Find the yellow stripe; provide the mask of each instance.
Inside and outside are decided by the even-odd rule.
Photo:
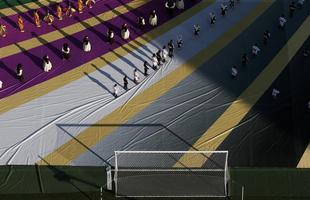
[[[33,9],[37,9],[41,7],[47,6],[53,3],[58,3],[63,1],[61,0],[39,0],[35,2],[31,2],[21,5],[17,5],[13,7],[4,8],[0,10],[0,16],[7,16],[14,15],[20,13],[26,12]]]
[[[97,124],[124,124],[131,118],[144,109],[161,96],[195,71],[201,65],[216,54],[251,24],[256,18],[258,16],[266,10],[273,2],[269,1],[262,3],[260,3],[248,16],[234,26],[234,27],[213,43],[206,49],[203,50],[189,60],[184,64],[161,80],[140,94],[136,96],[124,105],[114,111],[96,123]],[[46,162],[55,165],[66,165],[86,151],[88,150],[78,142],[80,142],[89,147],[94,145],[114,131],[118,127],[109,126],[104,128],[97,126],[91,126],[80,134],[74,139],[72,139],[61,146],[37,163],[43,166]],[[182,17],[186,19],[186,15]],[[191,12],[195,13],[193,9]],[[178,17],[177,20],[181,20]]]
[[[297,166],[297,168],[310,168],[310,143],[309,143],[299,162]]]
[[[136,0],[124,5],[119,6],[112,10],[107,11],[99,15],[71,25],[63,28],[59,30],[57,30],[41,35],[37,37],[23,41],[0,48],[0,59],[19,53],[22,51],[27,51],[31,49],[63,38],[69,35],[72,35],[87,29],[87,28],[95,26],[100,24],[104,21],[110,20],[116,17],[121,14],[124,14],[130,11],[147,4],[151,0]],[[24,30],[27,31],[27,26]],[[114,14],[118,12],[120,14]],[[85,25],[82,24],[87,24]]]
[[[193,151],[198,150],[202,151],[207,150],[209,151],[216,150],[219,146],[230,134],[233,130],[240,122],[255,104],[258,100],[270,86],[272,83],[284,69],[296,53],[308,37],[310,33],[310,17],[308,17],[285,45],[268,65],[252,83],[213,124],[195,143],[188,151]],[[200,167],[207,161],[207,156],[193,157],[185,153],[179,160],[175,167],[180,167],[184,166],[191,167]]]
[[[95,71],[91,64],[101,67],[106,65],[118,59],[115,53],[110,52],[105,54],[104,54],[97,58],[76,68],[61,75],[39,84],[20,92],[8,97],[1,99],[0,102],[2,106],[0,106],[0,114],[5,112],[27,102],[44,95],[50,92],[71,82],[79,79],[84,76],[85,76],[84,72],[91,73]],[[184,12],[180,15],[144,35],[139,37],[125,45],[114,50],[118,55],[123,56],[127,55],[129,51],[133,51],[139,48],[179,24],[190,17],[195,13],[201,11],[216,0],[210,1],[204,1],[196,5],[190,9]]]

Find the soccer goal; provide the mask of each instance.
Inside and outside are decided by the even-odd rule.
[[[114,180],[116,197],[224,197],[228,196],[228,183],[229,179],[228,166],[228,151],[115,151],[115,159]]]

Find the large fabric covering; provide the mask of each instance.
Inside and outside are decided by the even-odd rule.
[[[100,166],[113,163],[114,150],[188,150],[200,138],[237,98],[260,74],[273,59],[309,16],[309,2],[288,21],[285,31],[277,28],[278,14],[287,11],[288,2],[284,1],[242,1],[229,11],[227,16],[218,18],[216,26],[208,27],[206,17],[210,11],[218,11],[221,1],[201,3],[206,7],[194,7],[195,12],[172,19],[166,16],[166,22],[155,29],[162,32],[149,33],[153,38],[147,42],[148,33],[138,39],[113,51],[105,47],[99,51],[109,51],[109,61],[104,57],[97,57],[99,63],[105,62],[104,66],[95,64],[87,66],[71,76],[68,84],[53,90],[48,90],[57,82],[53,82],[47,87],[40,88],[32,94],[46,94],[0,114],[1,153],[0,164],[34,164],[87,165]],[[230,166],[287,166],[291,167],[296,166],[309,140],[306,135],[309,126],[306,122],[307,116],[306,108],[298,105],[306,106],[308,85],[306,77],[308,60],[303,60],[299,63],[293,61],[281,75],[276,85],[282,91],[277,101],[270,98],[270,91],[275,85],[271,85],[269,89],[252,108],[247,116],[239,123],[231,127],[232,132],[221,144],[214,144],[215,148],[231,151]],[[184,43],[183,49],[176,49],[176,56],[155,73],[151,68],[148,78],[143,77],[143,60],[150,61],[150,56],[171,39],[175,39],[182,32]],[[124,74],[132,78],[134,68],[138,70],[141,76],[141,84],[135,85],[131,80],[129,85],[132,89],[115,100],[111,93],[115,83],[121,87]],[[250,52],[250,46],[257,41],[263,50],[257,57],[251,57],[248,67],[240,68],[240,58],[243,52]],[[200,65],[191,65],[188,61],[200,52],[206,50],[208,59],[201,61]],[[118,25],[127,20],[134,25],[136,17],[133,12],[113,19]],[[264,47],[261,41],[262,34],[259,30],[267,29],[272,33],[270,43]],[[238,65],[239,75],[236,80],[230,77],[230,70],[234,62]],[[193,23],[199,23],[202,28],[200,37],[193,36]],[[285,46],[284,53],[290,54],[291,49]],[[210,143],[223,135],[206,140]],[[154,7],[147,5],[148,13]],[[297,52],[298,56],[308,43]],[[69,69],[64,66],[58,72]],[[297,64],[302,70],[295,70]]]

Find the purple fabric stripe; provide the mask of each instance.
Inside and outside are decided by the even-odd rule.
[[[130,61],[113,51],[116,48],[123,44],[128,43],[120,38],[120,28],[122,24],[127,23],[129,26],[131,31],[130,40],[132,40],[152,29],[149,25],[142,31],[138,29],[136,22],[137,22],[137,16],[143,16],[147,19],[150,12],[154,9],[156,9],[159,20],[159,25],[167,21],[172,18],[167,15],[166,11],[163,5],[165,0],[154,0],[152,2],[124,15],[119,16],[109,21],[81,32],[56,41],[47,45],[35,48],[27,52],[25,52],[8,57],[0,61],[0,78],[4,83],[4,88],[0,92],[0,98],[3,98],[33,86],[63,73],[79,66],[101,55],[110,51],[112,52],[121,59],[123,59],[134,69],[135,67]],[[64,42],[68,43],[71,49],[71,59],[68,61],[63,61],[60,57],[60,50]],[[43,72],[41,57],[46,54],[48,54],[53,64],[53,69],[49,72]],[[24,84],[15,79],[15,68],[18,63],[23,63],[24,67],[24,73],[25,77]],[[105,34],[107,30],[107,27],[112,27],[115,31],[115,42],[112,46],[106,42]],[[89,36],[92,46],[92,51],[89,53],[84,53],[81,48],[82,46],[82,40],[85,35]],[[193,6],[193,3],[186,3],[186,9]],[[181,11],[176,11],[175,16],[181,13]],[[91,66],[95,68],[99,68],[102,66]],[[195,3],[197,3],[202,0],[196,0]],[[117,70],[118,70],[117,66],[113,66]],[[148,56],[151,56],[151,51]],[[42,91],[36,91],[39,93]]]
[[[23,16],[25,27],[25,32],[23,33],[20,32],[16,24],[18,15],[14,15],[7,17],[1,18],[0,23],[7,25],[8,35],[4,38],[0,38],[0,48],[5,46],[32,38],[34,34],[36,35],[40,35],[51,32],[57,29],[60,29],[78,22],[80,20],[84,20],[93,17],[91,13],[98,15],[102,13],[110,10],[121,5],[129,3],[134,0],[97,0],[97,4],[90,9],[88,7],[84,8],[84,12],[80,14],[76,13],[72,17],[64,16],[63,20],[61,21],[55,18],[52,26],[46,24],[43,20],[43,18],[46,12],[47,7],[39,9],[38,10],[40,14],[41,22],[41,27],[37,28],[34,24],[33,19],[33,10],[29,10],[29,11],[25,13],[21,13],[22,18]],[[56,11],[56,4],[49,6],[50,13],[55,15]],[[62,3],[63,7],[66,3]]]

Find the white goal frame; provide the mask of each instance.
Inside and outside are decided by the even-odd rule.
[[[117,189],[118,189],[117,184],[117,178],[118,172],[125,171],[130,171],[137,172],[142,171],[140,172],[147,171],[194,171],[192,172],[199,171],[224,171],[224,187],[225,195],[221,196],[191,196],[193,195],[185,196],[172,196],[175,197],[204,197],[221,198],[229,196],[228,189],[229,174],[228,173],[228,151],[115,151],[114,154],[115,162],[115,166],[113,170],[114,172],[115,194],[116,197],[125,197],[123,196],[118,196]],[[122,153],[138,154],[141,153],[147,154],[145,153],[156,154],[211,154],[211,155],[215,153],[227,154],[225,156],[225,162],[224,169],[189,169],[172,169],[174,168],[168,169],[124,169],[126,170],[119,169],[118,161],[117,157],[119,156],[117,155]],[[134,197],[132,198],[139,197],[159,197],[163,198],[164,197],[172,197],[170,196],[125,196],[128,197]]]

